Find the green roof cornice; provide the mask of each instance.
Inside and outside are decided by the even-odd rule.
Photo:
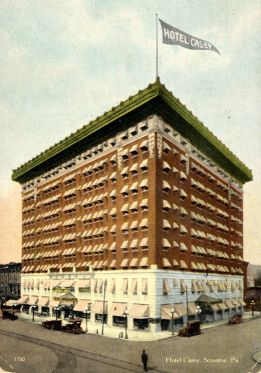
[[[149,84],[145,89],[141,90],[133,96],[130,96],[126,101],[122,102],[118,105],[89,123],[59,142],[13,171],[12,179],[19,182],[23,182],[28,180],[32,177],[34,169],[57,157],[61,152],[65,152],[75,146],[88,137],[112,123],[129,114],[157,98],[159,98],[180,116],[185,120],[186,124],[208,142],[208,144],[216,149],[226,160],[234,165],[238,170],[235,176],[242,182],[252,180],[252,174],[250,170],[210,131],[169,91],[165,87],[158,78],[153,84]]]

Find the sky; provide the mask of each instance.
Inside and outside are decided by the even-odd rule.
[[[253,171],[254,180],[244,185],[244,259],[255,264],[261,264],[261,51],[261,2],[257,0],[128,0],[50,0],[1,0],[0,5],[0,41],[1,45],[0,68],[0,108],[1,112],[0,173],[1,190],[0,203],[0,264],[21,260],[21,216],[20,185],[11,181],[12,170],[51,146],[146,86],[155,80],[155,42],[156,38],[155,13],[167,23],[188,33],[210,42],[220,51],[221,55],[208,51],[193,51],[177,46],[161,44],[161,32],[159,23],[159,75],[162,83]]]

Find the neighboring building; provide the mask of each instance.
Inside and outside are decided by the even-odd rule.
[[[13,179],[22,185],[23,244],[22,249],[22,298],[19,302],[52,308],[60,304],[74,303],[74,310],[82,311],[91,303],[91,323],[99,322],[103,319],[108,325],[124,325],[128,308],[128,328],[144,328],[151,331],[158,331],[169,327],[171,316],[171,307],[175,307],[175,323],[182,325],[187,319],[186,294],[188,298],[188,316],[194,317],[196,310],[195,302],[202,294],[217,300],[210,308],[214,318],[224,317],[243,308],[243,290],[247,264],[243,259],[243,184],[252,179],[251,171],[157,80],[146,88],[23,165],[13,172]]]
[[[4,264],[0,264],[0,298],[7,300],[11,298],[15,300],[20,298],[20,294],[21,274],[21,263],[17,263],[11,262],[12,263]]]
[[[257,309],[261,311],[261,265],[257,265],[249,264],[247,268],[247,288],[245,294],[245,298],[244,298],[248,305],[250,305],[251,301],[255,301],[255,309]]]

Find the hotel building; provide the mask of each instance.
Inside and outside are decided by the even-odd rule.
[[[72,304],[75,311],[81,312],[90,309],[90,324],[103,322],[112,327],[125,324],[127,315],[129,329],[141,328],[153,332],[168,328],[173,316],[177,325],[181,325],[196,314],[196,302],[202,301],[205,319],[219,319],[238,311],[243,311],[243,291],[247,264],[243,258],[243,184],[252,179],[251,171],[170,92],[158,80],[144,89],[37,156],[14,171],[12,178],[22,185],[22,269],[21,304],[37,305],[42,309]]]

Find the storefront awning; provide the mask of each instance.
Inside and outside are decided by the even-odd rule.
[[[28,295],[23,295],[20,299],[16,301],[16,304],[27,304],[28,303],[29,297]]]
[[[197,313],[197,307],[195,303],[188,303],[188,314],[191,315],[196,315]]]
[[[139,304],[133,304],[131,308],[129,313],[130,317],[137,318],[135,319],[140,319],[149,318],[149,305]]]
[[[235,308],[235,304],[234,306],[232,302],[231,301],[231,300],[228,299],[224,300],[224,301],[226,305],[228,309],[229,307],[230,309]]]
[[[186,313],[186,305],[184,304],[175,304],[174,307],[176,314],[177,312],[178,317],[184,317],[182,316],[186,315],[187,311]]]
[[[173,318],[174,319],[176,319],[180,317],[175,311],[175,309],[172,304],[168,304],[166,305],[162,305],[161,308],[161,319],[167,320],[171,320],[172,319],[172,315],[171,310],[174,309]]]
[[[107,315],[108,306],[108,302],[99,301],[95,301],[91,309],[92,312],[97,314],[101,314],[106,313]]]
[[[111,309],[110,311],[111,315],[116,316],[120,316],[120,317],[124,316],[125,311],[127,307],[127,303],[118,303],[114,302],[112,305]]]
[[[38,306],[44,307],[48,306],[50,298],[46,296],[42,296],[42,298],[41,296],[38,302]]]
[[[75,305],[73,310],[79,312],[83,312],[87,310],[85,309],[88,309],[89,302],[90,303],[92,302],[89,300],[83,299],[79,299],[77,304]]]
[[[231,301],[234,307],[237,306],[241,306],[240,302],[236,299],[234,298],[235,299],[231,299]]]
[[[211,307],[214,312],[215,310],[215,312],[220,310],[220,309],[217,303],[215,304],[211,304]]]
[[[221,302],[222,303],[218,303],[218,306],[220,310],[227,310],[229,308],[226,304]]]
[[[242,306],[246,306],[246,303],[242,300],[244,299],[238,299],[239,304]]]
[[[29,305],[36,305],[38,303],[39,299],[39,297],[37,296],[31,296],[28,302]]]
[[[196,299],[197,304],[198,303],[202,303],[213,304],[222,302],[222,299],[215,298],[207,295],[201,295],[200,297]]]
[[[17,300],[13,300],[11,299],[5,302],[6,307],[7,306],[14,306],[12,305],[17,303]]]
[[[54,308],[59,306],[61,302],[59,299],[59,301],[57,300],[51,300],[49,304],[50,309],[51,308]]]

